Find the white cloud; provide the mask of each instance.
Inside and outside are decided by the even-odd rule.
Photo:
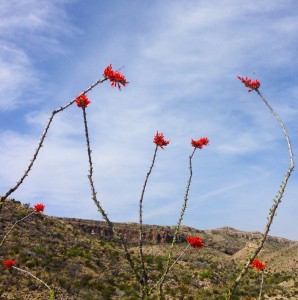
[[[18,103],[22,102],[22,99],[24,90],[31,87],[38,82],[36,75],[32,67],[30,60],[26,54],[20,49],[12,45],[6,44],[0,44],[0,79],[1,83],[0,88],[0,110],[15,108]]]
[[[258,77],[262,82],[262,89],[293,132],[298,115],[295,62],[296,49],[295,45],[297,24],[291,5],[295,5],[293,1],[277,2],[263,1],[257,5],[235,1],[196,2],[174,1],[171,6],[152,4],[151,10],[157,9],[155,23],[141,17],[138,22],[150,24],[142,34],[127,30],[138,26],[129,22],[133,9],[128,5],[124,18],[109,23],[110,28],[97,28],[91,33],[87,27],[77,41],[91,51],[78,53],[77,64],[64,63],[68,73],[74,76],[56,84],[62,87],[51,104],[63,105],[87,85],[90,77],[96,80],[101,73],[98,69],[112,62],[115,68],[123,66],[114,63],[122,60],[126,67],[122,70],[130,83],[122,92],[110,88],[107,83],[96,88],[89,96],[92,102],[87,111],[95,172],[94,179],[101,200],[112,220],[137,220],[137,207],[144,178],[152,158],[154,147],[152,140],[156,130],[162,131],[171,142],[167,149],[158,153],[157,161],[150,180],[144,202],[146,222],[174,224],[183,198],[188,172],[188,156],[191,150],[190,139],[205,136],[210,137],[210,146],[196,154],[194,162],[195,173],[190,196],[190,207],[185,220],[189,226],[215,227],[233,224],[240,229],[254,227],[262,232],[263,221],[252,224],[253,220],[246,217],[245,211],[253,212],[253,206],[265,198],[259,210],[266,214],[287,165],[287,150],[278,126],[254,93],[248,94],[235,75]],[[47,139],[32,173],[23,186],[15,195],[25,202],[36,197],[44,197],[51,214],[93,218],[98,216],[91,199],[87,178],[88,166],[81,111],[74,106],[55,117]],[[19,133],[5,136],[7,142],[2,149],[3,167],[15,166],[9,176],[5,172],[1,174],[3,185],[8,187],[13,178],[18,178],[19,171],[16,167],[31,150],[50,113],[48,102],[46,107],[38,107],[27,113],[26,125],[33,136]],[[59,31],[44,20],[40,11],[29,23],[33,33],[39,25],[45,32],[41,35],[59,41]],[[28,56],[25,49],[18,47],[15,52],[20,54],[20,64],[32,72],[46,72],[46,69],[36,70],[32,67],[33,58]],[[289,182],[288,198],[295,195],[292,185],[297,177],[295,173]],[[293,228],[279,230],[277,226],[274,232],[294,236]],[[16,139],[21,146],[9,154],[9,144],[17,145]],[[48,16],[62,17],[53,7]],[[12,102],[17,103],[25,91],[19,87],[20,94]],[[121,36],[121,47],[116,45],[115,37]],[[292,144],[297,148],[297,134]],[[10,20],[13,31],[15,21]]]
[[[1,82],[0,91],[0,110],[8,110],[17,108],[17,107],[35,103],[36,104],[40,103],[40,97],[43,95],[42,88],[45,84],[42,79],[45,71],[36,67],[39,61],[45,60],[47,55],[52,55],[63,51],[63,47],[60,41],[61,35],[69,35],[74,30],[74,26],[69,26],[63,6],[66,1],[55,0],[53,1],[46,1],[32,0],[26,1],[2,0],[0,6],[0,78]]]

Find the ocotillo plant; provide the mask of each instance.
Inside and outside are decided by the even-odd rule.
[[[161,300],[163,297],[163,286],[169,273],[175,265],[191,246],[198,249],[203,247],[203,242],[200,237],[187,237],[188,245],[177,258],[173,258],[173,249],[177,241],[180,231],[183,218],[187,207],[189,195],[193,174],[192,160],[197,149],[201,149],[209,144],[208,138],[204,137],[197,140],[191,140],[191,145],[194,149],[189,157],[189,176],[187,182],[179,218],[176,225],[172,241],[169,247],[167,260],[164,269],[155,281],[149,276],[145,261],[143,250],[144,239],[143,222],[143,204],[148,181],[155,165],[156,158],[159,148],[163,149],[171,142],[165,139],[163,133],[157,132],[153,139],[155,147],[151,164],[149,170],[146,175],[139,201],[139,258],[134,258],[131,254],[123,235],[117,231],[114,225],[103,208],[97,194],[93,177],[94,170],[92,159],[92,151],[90,145],[90,137],[88,128],[87,109],[91,102],[86,94],[100,83],[109,80],[112,87],[116,87],[120,90],[128,84],[127,80],[120,70],[114,71],[111,64],[103,71],[103,78],[98,80],[78,96],[65,105],[53,111],[48,121],[42,134],[32,159],[24,173],[16,184],[7,191],[0,199],[0,213],[6,199],[15,191],[19,188],[29,174],[37,158],[42,147],[55,115],[63,111],[75,103],[82,110],[83,118],[83,125],[85,134],[87,149],[87,155],[89,166],[88,175],[91,191],[91,197],[99,212],[111,230],[122,246],[124,253],[126,259],[133,272],[135,279],[139,286],[140,294],[140,299],[148,299],[152,297],[156,297],[156,292]],[[270,210],[266,227],[258,246],[248,259],[247,262],[234,282],[229,287],[226,297],[228,300],[232,299],[237,287],[247,272],[250,266],[262,271],[262,279],[259,296],[261,300],[264,278],[264,273],[265,265],[256,259],[257,256],[263,247],[266,240],[275,215],[284,193],[289,178],[294,168],[294,162],[292,149],[289,136],[283,122],[271,107],[260,91],[260,82],[257,80],[252,80],[248,77],[244,78],[237,76],[247,88],[249,92],[255,91],[276,119],[281,127],[286,140],[289,151],[290,161],[290,165],[287,171],[279,191]],[[51,293],[51,299],[54,299],[54,292],[46,283],[29,272],[15,266],[16,262],[8,259],[4,261],[4,266],[8,269],[15,269],[36,279],[49,289]],[[36,212],[42,212],[45,207],[41,204],[34,206],[34,211],[25,217],[17,221],[7,232],[2,239],[0,246],[5,242],[9,235],[14,230],[15,226]]]
[[[274,116],[277,121],[281,127],[286,140],[287,146],[288,146],[290,163],[277,195],[274,200],[274,204],[270,209],[267,223],[263,234],[258,246],[248,259],[247,262],[234,282],[228,290],[227,299],[230,300],[235,291],[236,288],[240,282],[247,272],[248,268],[257,256],[264,246],[266,240],[271,226],[274,218],[276,214],[276,211],[281,201],[289,178],[291,174],[294,169],[294,160],[292,148],[289,136],[284,124],[281,119],[278,115],[272,108],[269,103],[262,94],[259,89],[261,84],[258,80],[252,80],[248,77],[244,78],[239,76],[236,77],[248,88],[248,92],[256,91],[269,110]]]
[[[55,293],[53,289],[41,279],[34,275],[30,272],[24,269],[19,268],[15,266],[16,262],[17,261],[13,260],[8,259],[3,262],[4,267],[7,269],[12,269],[17,270],[17,271],[30,276],[42,284],[49,290],[50,296],[49,300],[54,300],[55,298]],[[5,241],[17,225],[18,225],[24,221],[31,216],[37,213],[41,213],[44,211],[45,205],[41,203],[39,204],[34,205],[33,210],[33,211],[24,217],[16,221],[13,225],[8,231],[5,235],[0,244],[0,248],[2,246]]]
[[[177,237],[180,231],[181,223],[183,219],[186,210],[188,199],[189,192],[191,184],[193,174],[192,163],[192,159],[197,149],[201,149],[205,146],[208,145],[209,141],[208,138],[203,137],[196,141],[192,139],[191,144],[194,148],[191,155],[189,157],[189,169],[190,173],[189,178],[187,182],[186,189],[181,210],[179,219],[177,224],[172,242],[170,248],[167,261],[165,270],[161,277],[159,281],[159,296],[162,297],[163,291],[163,285],[167,275],[170,269],[170,265],[172,257],[173,249],[174,246],[177,241]]]
[[[255,268],[257,271],[261,271],[262,273],[260,288],[260,290],[258,300],[261,300],[262,295],[262,291],[264,283],[264,277],[265,267],[266,267],[264,263],[263,263],[257,259],[254,259],[251,264],[251,267]]]

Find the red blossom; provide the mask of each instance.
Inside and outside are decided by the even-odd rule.
[[[91,102],[85,94],[82,94],[78,96],[75,101],[78,107],[84,108],[88,106]]]
[[[154,139],[153,141],[155,144],[163,149],[163,146],[167,146],[169,144],[170,140],[166,141],[164,138],[164,137],[163,133],[158,133],[158,130],[155,136],[154,135]]]
[[[254,90],[258,90],[261,84],[260,83],[257,79],[253,81],[251,81],[253,80],[247,77],[245,78],[238,76],[237,77],[238,79],[242,81],[242,82],[245,86],[245,87],[249,88],[248,92],[250,92]]]
[[[117,86],[120,91],[121,89],[121,85],[125,87],[128,83],[126,80],[124,75],[119,72],[121,71],[114,71],[112,70],[112,66],[111,64],[105,68],[103,75],[104,77],[109,79],[112,87],[116,87]]]
[[[186,239],[186,240],[192,247],[197,248],[201,248],[205,245],[204,244],[200,237],[199,236],[195,237],[188,236]]]
[[[193,140],[192,138],[191,143],[191,145],[196,148],[202,149],[204,147],[202,146],[207,146],[209,143],[209,139],[205,137],[203,137],[198,140]]]
[[[14,266],[16,262],[13,260],[5,260],[3,263],[4,267],[9,269],[13,267]]]
[[[261,271],[265,269],[265,264],[260,261],[261,260],[255,259],[251,262],[251,266],[259,271]]]
[[[39,204],[34,205],[33,209],[34,211],[40,213],[38,212],[43,212],[45,207],[45,205],[41,203]]]

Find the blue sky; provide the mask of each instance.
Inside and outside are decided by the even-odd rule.
[[[28,164],[51,112],[74,98],[101,76],[104,68],[111,63],[115,69],[125,66],[122,70],[130,84],[120,92],[105,83],[88,94],[92,102],[87,109],[94,162],[94,178],[100,201],[113,222],[138,221],[138,204],[145,176],[149,168],[154,150],[153,137],[158,129],[171,141],[164,151],[160,150],[148,186],[144,201],[144,224],[175,225],[179,216],[188,177],[188,157],[192,150],[189,140],[207,136],[211,144],[195,154],[193,161],[194,174],[188,205],[183,224],[201,229],[208,229],[228,226],[247,231],[264,231],[268,212],[289,164],[287,147],[280,128],[255,93],[248,93],[236,76],[247,76],[260,79],[262,92],[282,118],[290,134],[294,153],[298,151],[298,99],[297,56],[298,4],[296,0],[246,2],[233,0],[197,1],[126,1],[101,1],[41,0],[19,1],[3,0],[0,5],[0,141],[0,186],[2,195],[19,179]],[[43,202],[49,215],[102,220],[92,201],[87,177],[88,165],[81,110],[74,105],[55,117],[41,152],[31,173],[24,183],[11,197],[32,204]],[[270,234],[298,240],[297,222],[298,200],[297,174],[294,170]]]

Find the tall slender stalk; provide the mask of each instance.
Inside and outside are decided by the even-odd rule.
[[[289,152],[290,164],[287,170],[279,190],[277,195],[274,200],[274,203],[269,212],[268,220],[263,234],[258,246],[250,257],[238,276],[230,288],[228,292],[227,299],[230,300],[234,293],[236,288],[242,279],[245,275],[251,263],[256,257],[263,247],[266,240],[272,223],[278,207],[281,202],[286,186],[291,174],[294,169],[294,161],[292,148],[289,136],[284,124],[281,119],[278,115],[272,108],[268,102],[257,88],[255,90],[266,105],[271,113],[272,113],[277,121],[281,127],[286,140]]]
[[[195,152],[197,148],[194,148],[193,152],[192,153],[189,157],[189,169],[190,173],[189,178],[187,184],[182,207],[179,219],[176,226],[175,231],[172,242],[170,248],[166,265],[165,270],[158,282],[159,282],[160,297],[162,296],[162,291],[164,282],[166,277],[170,270],[171,259],[172,259],[173,248],[177,240],[178,235],[180,231],[181,223],[183,219],[185,211],[187,206],[188,196],[190,188],[193,173],[192,170],[192,159]],[[151,287],[150,292],[154,289],[152,288]],[[156,287],[158,286],[153,286]]]
[[[4,201],[15,191],[18,189],[18,188],[29,174],[38,155],[41,148],[42,148],[44,140],[48,132],[50,126],[52,122],[55,115],[60,112],[64,110],[74,103],[76,99],[77,98],[75,98],[65,105],[57,109],[52,112],[43,132],[40,139],[38,143],[38,145],[28,166],[23,175],[16,184],[7,191],[4,196],[0,197],[0,212],[1,212]],[[99,79],[83,92],[82,94],[85,94],[92,90],[94,87],[103,82],[107,80],[109,78],[105,78],[103,79]]]
[[[83,106],[82,108],[84,121],[85,134],[87,147],[88,158],[89,164],[89,173],[88,178],[90,183],[92,194],[92,198],[103,218],[107,223],[109,227],[115,235],[120,242],[125,253],[125,256],[131,268],[132,269],[139,284],[142,285],[144,284],[142,279],[139,274],[136,268],[129,252],[125,241],[122,235],[114,229],[114,224],[110,221],[105,211],[104,211],[100,202],[97,198],[97,193],[94,186],[93,177],[93,165],[92,160],[90,143],[88,129],[87,121],[86,110]]]
[[[9,234],[10,234],[17,224],[23,221],[29,217],[36,212],[34,211],[33,211],[24,217],[16,221],[14,224],[5,235],[2,240],[0,244],[0,248],[2,246],[4,242],[7,238]]]
[[[158,145],[156,145],[151,165],[147,174],[145,180],[142,191],[141,196],[139,203],[139,251],[141,263],[143,281],[144,279],[145,289],[147,290],[148,284],[148,277],[145,266],[143,250],[143,234],[144,236],[143,229],[143,222],[142,218],[143,206],[143,201],[147,184],[149,178],[155,163],[157,151],[158,149]],[[146,293],[149,291],[144,291]]]
[[[54,292],[48,284],[47,284],[42,280],[34,275],[30,272],[26,270],[13,266],[11,267],[16,270],[26,274],[30,276],[36,280],[44,285],[50,292],[50,300],[55,299],[55,294]]]
[[[261,300],[262,296],[262,292],[264,283],[264,278],[265,270],[262,270],[262,275],[261,279],[260,290],[258,300]]]
[[[191,245],[192,244],[188,244],[187,246],[181,253],[178,257],[172,264],[169,268],[168,272],[170,272],[170,271],[174,266],[181,258],[185,253]],[[154,286],[151,288],[150,292],[151,292],[157,288],[161,283],[162,278],[157,282],[156,282]]]

